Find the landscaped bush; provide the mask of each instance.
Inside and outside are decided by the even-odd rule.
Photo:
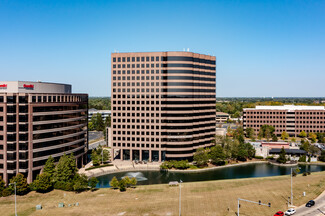
[[[264,159],[264,157],[262,156],[256,156],[253,158],[258,159]]]
[[[275,158],[273,156],[269,156],[265,159],[271,159],[271,160]]]
[[[306,155],[302,155],[301,157],[300,155],[298,162],[306,162]]]
[[[304,171],[303,176],[307,176],[307,173],[305,172]]]
[[[180,169],[186,169],[190,167],[190,165],[187,160],[175,161],[177,160],[174,160],[170,161],[166,161],[161,164],[160,168],[163,169],[173,169],[171,168]]]
[[[85,169],[86,171],[98,168],[100,168],[104,167],[113,166],[113,164],[105,164],[103,165],[90,167]]]

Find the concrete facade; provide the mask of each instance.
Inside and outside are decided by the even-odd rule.
[[[188,52],[141,52],[137,53],[112,53],[111,60],[112,116],[112,142],[113,156],[123,160],[141,160],[158,161],[174,159],[187,159],[192,157],[197,148],[210,146],[215,134],[215,99],[216,80],[215,57],[211,56]]]

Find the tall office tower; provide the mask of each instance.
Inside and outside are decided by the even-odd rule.
[[[87,141],[87,128],[88,94],[71,94],[71,85],[49,83],[13,81],[15,82],[0,82],[0,174],[7,183],[14,176],[18,173],[23,173],[27,178],[29,184],[33,181],[40,172],[50,155],[57,161],[64,154],[74,154],[78,167],[81,167],[83,163],[86,163]]]
[[[137,53],[112,53],[111,59],[112,121],[111,140],[114,158],[125,160],[141,160],[158,161],[176,159],[190,159],[197,148],[211,146],[215,133],[215,121],[216,111],[215,107],[216,97],[216,57],[188,52],[141,52]]]

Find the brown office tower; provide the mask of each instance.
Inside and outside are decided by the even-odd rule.
[[[0,82],[0,174],[7,183],[14,176],[18,173],[22,173],[27,177],[28,183],[32,182],[40,172],[50,155],[57,161],[64,154],[69,154],[73,153],[76,158],[76,162],[79,168],[86,162],[87,142],[87,120],[88,94],[71,94],[71,85],[49,83],[13,81],[15,82]]]
[[[215,107],[216,97],[215,93],[216,87],[216,57],[188,52],[140,52],[138,53],[112,53],[111,59],[112,85],[112,141],[111,139],[114,159],[159,161],[177,159],[191,159],[197,148],[210,146],[215,134],[215,119],[216,111]]]

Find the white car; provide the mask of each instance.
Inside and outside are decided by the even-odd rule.
[[[292,215],[296,213],[296,210],[292,208],[290,209],[288,209],[285,213],[285,215]]]

